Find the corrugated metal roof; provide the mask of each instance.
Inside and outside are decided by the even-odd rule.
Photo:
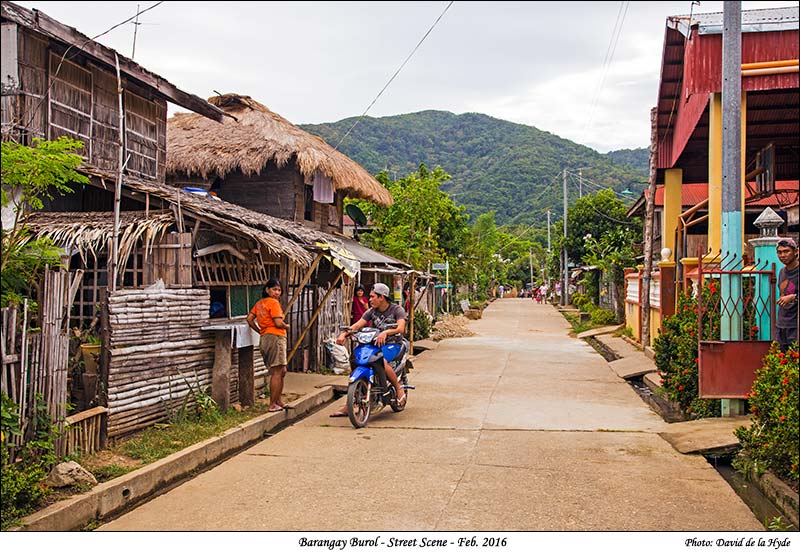
[[[800,10],[795,7],[783,7],[752,10],[742,10],[741,15],[742,33],[791,30],[800,29]],[[698,26],[698,33],[702,35],[711,34],[722,34],[723,24],[723,12],[692,14],[692,23]],[[668,17],[668,26],[677,30],[686,36],[688,32],[689,14],[674,16]]]
[[[412,266],[404,262],[377,251],[371,249],[364,246],[359,243],[349,239],[337,236],[338,241],[359,261],[363,264],[376,265],[385,265],[391,267],[396,267],[404,269],[408,269]]]
[[[683,184],[681,192],[682,207],[689,207],[697,204],[707,199],[708,195],[707,191],[708,187],[707,183],[695,183],[693,184]],[[776,181],[776,191],[793,192],[797,194],[799,181],[794,180],[792,181]],[[772,196],[747,203],[747,207],[754,206],[780,206],[779,198],[775,196]],[[656,189],[655,206],[664,206],[664,187],[659,185]],[[645,195],[649,191],[645,190]]]

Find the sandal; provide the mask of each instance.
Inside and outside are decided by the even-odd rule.
[[[330,418],[344,417],[348,416],[346,412],[337,411],[329,415]]]
[[[407,394],[402,394],[404,395],[400,398],[396,398],[396,403],[398,407],[404,407],[406,403],[407,399]]]
[[[277,406],[270,407],[268,410],[268,412],[272,413],[276,412],[280,412],[284,411],[284,408],[276,405]]]

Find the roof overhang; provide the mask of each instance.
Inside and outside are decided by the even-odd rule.
[[[75,29],[55,20],[38,10],[30,10],[10,2],[3,0],[0,14],[3,20],[11,21],[40,35],[78,50],[111,71],[116,71],[116,59],[119,59],[120,72],[127,78],[155,91],[164,99],[220,123],[225,113],[201,98],[181,90],[162,77],[145,69],[130,59],[105,46],[101,45]]]
[[[665,31],[657,108],[657,183],[663,183],[664,169],[682,168],[684,183],[708,182],[709,101],[712,94],[721,92],[722,75],[721,58],[721,13],[694,15],[690,21],[688,16],[668,17]],[[797,179],[796,151],[792,153],[800,135],[800,84],[797,71],[742,76],[742,90],[746,92],[745,161],[751,165],[757,153],[770,143],[776,146],[776,179]],[[796,60],[800,42],[797,8],[742,11],[742,64]]]

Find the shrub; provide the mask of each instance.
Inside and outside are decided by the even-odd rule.
[[[598,325],[605,325],[612,324],[616,322],[616,314],[612,311],[600,308],[594,308],[589,311],[591,315],[591,323]]]
[[[580,310],[589,312],[589,308],[588,310],[587,307],[592,306],[592,302],[587,295],[578,293],[574,293],[571,298],[572,304]]]
[[[20,433],[17,424],[19,409],[17,405],[2,393],[2,442],[0,446],[0,460],[1,468],[0,489],[2,498],[0,520],[0,525],[4,529],[10,526],[19,518],[34,510],[40,501],[49,492],[42,483],[56,459],[54,451],[54,441],[57,436],[57,427],[51,422],[45,403],[41,400],[41,396],[37,395],[34,415],[30,423],[35,429],[33,439],[25,444],[20,451],[18,460],[14,458],[14,452],[8,439],[10,435]]]
[[[756,379],[748,398],[752,415],[752,423],[749,428],[739,427],[735,432],[746,452],[755,464],[771,470],[780,476],[792,479],[796,487],[798,480],[798,452],[800,448],[798,409],[798,347],[796,342],[785,354],[780,351],[775,342],[764,359],[763,367],[756,372]]]
[[[430,316],[422,309],[416,309],[414,315],[414,335],[413,337],[414,341],[425,339],[429,337],[431,332],[432,324]]]
[[[720,416],[719,400],[705,400],[698,397],[698,308],[697,300],[688,293],[679,297],[676,314],[663,320],[661,333],[654,339],[655,362],[665,390],[669,398],[679,404],[682,410],[696,417],[705,417]],[[719,336],[719,321],[709,318],[703,325],[707,327],[704,331],[705,336]],[[713,301],[719,296],[716,284],[703,287],[704,301]]]

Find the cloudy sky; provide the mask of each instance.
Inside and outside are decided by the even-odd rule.
[[[668,15],[722,11],[722,1],[687,2],[477,2],[455,1],[411,59],[367,114],[376,117],[436,109],[455,113],[478,112],[539,128],[603,152],[617,149],[643,147],[649,143],[649,111],[656,103],[665,21]],[[448,5],[449,1],[415,2],[190,2],[166,1],[141,16],[136,39],[135,61],[186,91],[207,99],[217,91],[247,94],[296,124],[329,122],[362,114]],[[93,38],[156,2],[152,0],[110,2],[17,2],[28,8],[36,8]],[[97,40],[131,57],[135,26],[128,22]],[[798,5],[788,0],[773,2],[742,2],[743,9]]]

